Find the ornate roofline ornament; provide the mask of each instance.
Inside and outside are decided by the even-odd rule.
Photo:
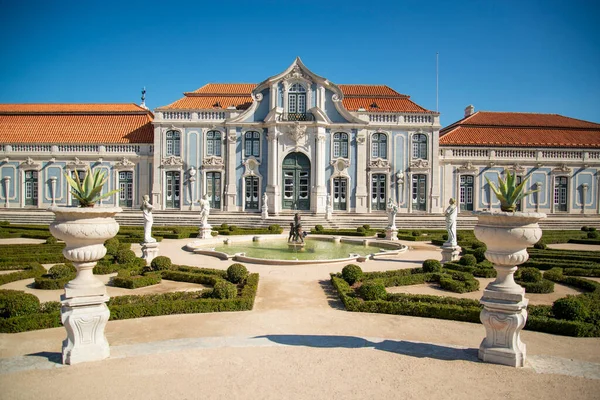
[[[41,168],[41,164],[34,161],[31,157],[27,157],[26,161],[20,164],[19,168],[23,168],[40,170]]]
[[[75,160],[67,163],[67,168],[69,168],[84,167],[88,165],[88,164],[81,160],[77,157],[75,157]]]
[[[307,127],[305,125],[301,125],[297,120],[296,122],[288,128],[288,135],[298,146],[298,142],[306,136],[306,131]]]
[[[507,169],[512,171],[515,173],[524,173],[526,169],[519,163],[514,163],[516,164],[507,167]]]

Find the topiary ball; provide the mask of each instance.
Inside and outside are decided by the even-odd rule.
[[[581,229],[581,231],[587,232],[588,230],[588,226],[582,226]]]
[[[171,268],[172,267],[172,263],[169,257],[163,256],[159,256],[154,258],[151,262],[151,266],[152,270],[156,271],[163,270],[167,270]]]
[[[239,228],[238,227],[234,225],[230,225],[228,229],[231,232],[235,231]]]
[[[104,245],[105,246],[107,250],[107,254],[112,256],[116,256],[116,255],[119,250],[120,243],[118,239],[116,238],[110,238],[112,239],[107,240]]]
[[[486,260],[485,253],[487,249],[483,247],[480,247],[474,250],[473,256],[476,258],[477,264]]]
[[[37,313],[40,308],[40,304],[39,300],[35,295],[19,291],[14,290],[0,289],[0,317],[4,318],[8,318],[22,316]]]
[[[75,267],[71,264],[67,265],[68,264],[57,264],[49,269],[48,274],[51,279],[59,279],[71,277],[75,277],[77,271]]]
[[[442,269],[442,265],[439,260],[429,259],[424,261],[422,265],[423,271],[427,273],[440,272]]]
[[[342,270],[342,277],[349,285],[353,285],[356,282],[362,279],[363,275],[362,269],[358,265],[350,264],[345,266]]]
[[[416,230],[414,231],[412,231],[411,234],[414,238],[415,237],[421,236],[421,232]]]
[[[476,249],[483,248],[487,250],[487,248],[486,244],[480,241],[476,241],[472,243],[471,248],[475,250]]]
[[[248,271],[246,267],[240,263],[236,263],[229,266],[227,270],[227,278],[231,283],[237,284],[242,282],[246,279],[248,275]]]
[[[368,231],[368,230],[372,229],[371,228],[369,224],[365,224],[364,223],[363,228]]]
[[[385,299],[387,297],[387,293],[383,281],[377,279],[373,280],[364,281],[359,290],[359,293],[363,299],[368,301],[373,300]]]
[[[58,243],[58,240],[53,236],[51,236],[47,238],[45,243],[48,244],[49,244],[53,245]]]
[[[356,228],[357,233],[365,233],[366,231],[364,227],[361,226]]]
[[[542,281],[542,274],[540,270],[536,268],[532,267],[523,267],[519,268],[515,274],[515,279],[525,282],[538,282]]]
[[[587,236],[587,238],[593,239],[597,239],[600,235],[597,231],[588,231]]]
[[[218,280],[215,284],[213,288],[213,297],[219,299],[232,299],[236,297],[238,292],[237,287],[233,284],[229,282],[222,280]]]
[[[315,225],[315,230],[316,232],[320,232],[324,231],[324,227],[321,225]]]
[[[125,264],[133,262],[137,258],[135,254],[132,250],[119,250],[117,253],[115,258],[118,264]]]
[[[536,249],[540,249],[544,250],[547,249],[547,245],[541,240],[540,240],[534,244],[534,248]]]
[[[462,256],[460,260],[459,261],[460,264],[466,266],[474,266],[477,264],[477,260],[475,256],[470,254],[468,254],[463,256]]]
[[[589,319],[590,312],[585,303],[576,296],[569,296],[557,300],[553,303],[552,310],[554,316],[559,319],[584,322],[588,317]]]

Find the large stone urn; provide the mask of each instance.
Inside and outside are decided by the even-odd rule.
[[[106,302],[109,300],[105,285],[93,275],[93,268],[99,260],[106,255],[105,241],[116,236],[120,226],[113,217],[123,209],[116,207],[91,207],[85,208],[63,207],[52,207],[48,210],[54,212],[56,218],[50,225],[50,231],[54,237],[67,243],[62,253],[66,259],[72,261],[77,270],[77,276],[65,285],[65,293],[61,297],[61,320],[67,331],[67,338],[63,343],[62,355],[64,365],[107,358],[110,354],[109,346],[104,333],[105,327],[110,315]]]
[[[517,367],[523,367],[526,356],[526,345],[520,341],[520,332],[526,324],[528,299],[526,299],[524,289],[514,281],[514,274],[519,265],[527,261],[529,257],[526,249],[541,239],[542,232],[537,222],[547,216],[541,213],[501,212],[483,212],[478,214],[478,222],[474,229],[475,237],[487,245],[486,258],[493,263],[497,274],[496,280],[490,283],[486,288],[480,302],[484,307],[480,315],[480,319],[486,330],[486,337],[482,342],[479,349],[479,358],[486,362],[495,363]]]

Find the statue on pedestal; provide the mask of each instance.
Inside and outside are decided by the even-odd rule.
[[[388,228],[395,229],[396,229],[396,225],[395,223],[396,219],[396,215],[398,211],[398,207],[395,203],[391,197],[388,200],[387,206],[388,218]]]
[[[457,208],[455,199],[452,197],[449,201],[449,205],[445,211],[446,228],[448,233],[448,240],[443,244],[446,246],[457,246],[456,226],[457,214]]]
[[[304,244],[304,237],[307,235],[302,231],[301,218],[297,212],[294,217],[294,222],[290,224],[290,233],[288,237],[288,243],[297,244],[299,243]]]
[[[200,206],[200,217],[201,221],[200,226],[207,226],[208,224],[208,219],[210,212],[210,203],[208,199],[208,195],[206,193],[199,202]]]
[[[144,219],[144,243],[153,243],[157,240],[151,237],[151,233],[153,222],[153,218],[152,213],[153,205],[149,201],[149,195],[143,195],[143,202],[140,208],[142,210]]]
[[[262,198],[262,208],[261,206],[262,214],[261,212],[262,219],[264,219],[268,218],[268,196],[266,192],[264,192]]]
[[[331,220],[332,218],[332,214],[333,208],[331,202],[331,196],[328,192],[326,199],[326,220]]]

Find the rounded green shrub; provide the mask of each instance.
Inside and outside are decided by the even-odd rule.
[[[322,232],[324,231],[324,227],[321,225],[315,225],[315,231],[318,232]]]
[[[118,252],[120,247],[120,243],[118,239],[116,238],[112,238],[108,240],[104,244],[107,250],[107,254],[112,256],[116,256]]]
[[[154,258],[151,262],[151,267],[153,271],[166,270],[171,269],[172,265],[172,263],[169,257],[163,256],[159,256]]]
[[[364,281],[359,290],[359,293],[362,298],[367,301],[385,299],[387,296],[387,294],[383,281],[378,279],[373,280]]]
[[[526,282],[538,282],[542,281],[542,274],[540,270],[536,268],[532,267],[522,267],[517,270],[515,274],[515,280]]]
[[[458,234],[456,235],[457,241],[461,241],[464,240],[464,235],[460,233],[456,233]]]
[[[442,264],[437,260],[432,259],[428,259],[423,262],[423,263],[422,267],[424,272],[428,273],[439,272],[442,270]]]
[[[136,257],[135,253],[131,250],[119,250],[117,253],[115,258],[118,264],[125,264],[133,262],[136,258]]]
[[[53,279],[74,278],[77,272],[75,267],[71,264],[57,264],[50,268],[47,274],[49,278]]]
[[[243,282],[248,276],[248,271],[246,267],[240,263],[236,263],[229,266],[227,270],[227,280],[233,283],[236,284]]]
[[[584,302],[576,296],[568,296],[557,300],[553,303],[552,310],[553,313],[556,318],[574,321],[584,321],[590,316],[590,311]]]
[[[581,229],[581,231],[587,232],[589,228],[587,227],[589,226],[582,226]]]
[[[414,238],[415,237],[421,236],[421,232],[417,230],[415,230],[411,232],[411,234]]]
[[[473,278],[473,275],[465,272],[454,271],[450,274],[445,274],[441,275],[439,282],[440,286],[444,289],[458,293],[463,293],[477,291],[479,288],[479,281]]]
[[[357,265],[353,264],[349,264],[342,268],[342,278],[350,285],[351,285],[363,278],[363,272],[361,268]]]
[[[378,232],[377,235],[378,238],[385,238],[386,236],[387,235],[383,232]]]
[[[231,232],[235,231],[239,228],[235,225],[230,225],[228,229]]]
[[[486,248],[482,247],[478,247],[473,253],[473,255],[476,259],[477,263],[478,263],[482,262],[486,260],[485,254],[486,250]]]
[[[534,248],[543,250],[547,249],[547,245],[541,240],[540,240],[534,244]]]
[[[483,248],[487,250],[487,248],[486,244],[482,242],[477,240],[472,243],[471,248],[475,250],[476,249]]]
[[[279,232],[281,229],[280,225],[276,224],[273,224],[268,226],[268,230],[271,232]]]
[[[361,233],[362,234],[366,232],[365,228],[361,226],[356,228],[357,233]]]
[[[223,223],[222,225],[221,223],[220,229],[225,230],[227,230],[229,227],[229,225],[225,223]]]
[[[600,235],[597,231],[588,231],[587,236],[587,238],[593,239],[597,239]]]
[[[459,261],[460,264],[466,266],[474,266],[477,264],[477,260],[475,256],[473,255],[468,254],[463,256],[462,256]]]
[[[364,223],[363,228],[368,231],[368,230],[372,229],[371,228],[369,224],[365,224]]]
[[[39,300],[35,295],[27,293],[21,291],[1,289],[0,292],[0,317],[4,318],[8,318],[22,316],[37,313],[40,308],[40,304]]]
[[[53,236],[51,236],[47,238],[45,243],[48,244],[54,245],[58,243],[58,240]]]
[[[213,288],[213,297],[220,299],[234,299],[237,295],[237,286],[229,282],[222,280],[218,280],[215,284]]]

